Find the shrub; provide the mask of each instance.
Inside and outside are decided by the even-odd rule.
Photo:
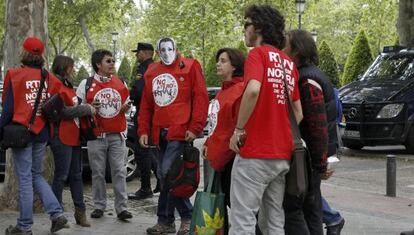
[[[334,86],[337,87],[339,86],[339,78],[337,66],[337,62],[336,61],[333,53],[328,44],[324,41],[323,40],[319,49],[319,67],[329,78]]]
[[[372,57],[371,52],[365,32],[361,30],[356,37],[353,43],[350,53],[347,58],[345,65],[344,73],[341,80],[341,86],[345,85],[353,81],[357,80],[359,75],[363,74],[368,67],[372,61]]]

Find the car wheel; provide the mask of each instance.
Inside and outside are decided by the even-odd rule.
[[[139,169],[137,164],[135,160],[135,149],[133,143],[132,143],[129,141],[127,141],[126,145],[128,149],[128,152],[125,163],[126,170],[127,172],[126,181],[130,181],[134,179],[139,173]]]
[[[406,150],[407,153],[414,154],[414,126],[412,125],[408,133],[405,143],[404,143]]]

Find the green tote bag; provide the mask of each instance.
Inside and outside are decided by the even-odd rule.
[[[209,184],[204,192],[198,191],[196,197],[194,204],[190,229],[190,235],[224,235],[224,213],[227,213],[226,208],[224,204],[224,198],[225,196],[222,190],[219,173],[213,171],[210,176]]]

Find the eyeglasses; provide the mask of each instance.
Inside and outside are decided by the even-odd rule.
[[[245,22],[244,25],[244,29],[247,29],[248,25],[249,26],[254,24],[251,22]]]
[[[115,60],[113,59],[108,59],[104,62],[109,63],[115,63]]]

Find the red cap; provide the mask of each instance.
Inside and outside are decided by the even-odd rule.
[[[23,44],[23,48],[28,52],[35,55],[39,55],[43,54],[44,50],[44,46],[42,41],[39,38],[35,37],[27,37]]]

